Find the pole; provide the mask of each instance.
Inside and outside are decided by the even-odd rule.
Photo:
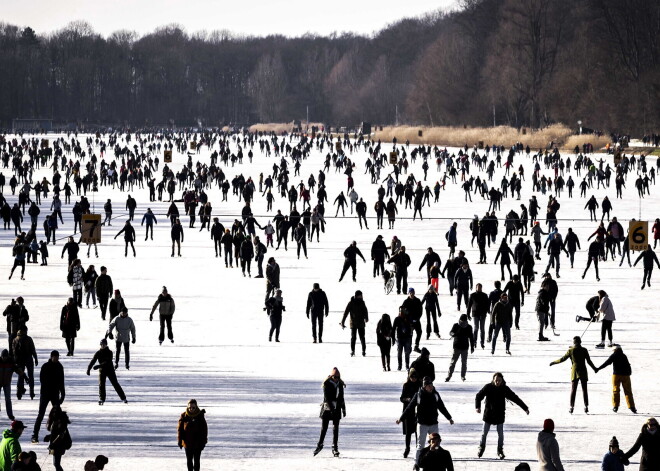
[[[306,122],[307,122],[306,126],[306,130],[310,129],[309,128],[309,107],[307,104],[306,109]]]
[[[580,337],[582,340],[582,338],[592,323],[596,322],[592,319],[593,320],[590,320],[588,324],[586,329],[583,332]]]

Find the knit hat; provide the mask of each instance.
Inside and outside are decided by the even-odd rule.
[[[107,341],[104,337],[104,339],[101,339],[100,344],[101,345],[107,345]]]
[[[355,297],[362,296],[362,291],[358,290],[356,290],[355,293]]]
[[[319,283],[314,283],[313,285],[313,289],[320,289],[320,287]]]
[[[547,420],[546,418],[543,424],[543,431],[545,431],[551,433],[554,431],[554,422],[553,420],[548,418]]]
[[[425,387],[428,385],[433,385],[433,380],[428,376],[427,376],[423,378],[423,386]]]
[[[408,289],[408,293],[415,293],[415,292],[414,288],[411,287]]]
[[[425,348],[422,348],[421,352],[422,356],[428,356],[426,357],[430,356],[430,353],[427,348],[423,347]]]
[[[462,314],[459,319],[461,321],[467,321],[467,316],[466,314]]]
[[[613,436],[609,443],[609,447],[611,448],[614,447],[619,448],[619,443],[616,437],[617,436]]]
[[[95,459],[94,462],[98,469],[100,470],[104,469],[104,465],[108,464],[109,460],[106,456],[102,455],[98,455]]]

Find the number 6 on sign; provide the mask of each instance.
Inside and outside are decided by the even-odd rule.
[[[629,226],[629,247],[631,251],[641,251],[645,250],[648,244],[648,221],[630,221]]]

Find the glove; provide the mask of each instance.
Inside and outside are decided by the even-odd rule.
[[[134,337],[132,340],[133,345],[134,343],[135,345],[136,340]]]
[[[554,363],[552,361],[549,365],[549,366],[553,366]]]
[[[474,348],[471,348],[471,354],[475,353],[474,352]]]
[[[112,333],[109,333],[108,335],[108,339],[109,337],[112,341],[114,338],[114,337]]]
[[[309,320],[310,317],[309,312],[308,314],[307,312],[306,316]]]
[[[153,315],[150,315],[150,316],[149,320],[152,321],[153,321]]]
[[[524,302],[521,301],[521,306],[524,306]]]
[[[178,446],[181,450],[183,446],[181,441],[178,442]]]
[[[35,362],[35,366],[38,366],[38,362],[35,358],[34,364]]]
[[[86,373],[89,377],[90,374],[90,372],[89,368],[86,372]]]
[[[346,412],[347,411],[343,410],[343,415],[344,419],[346,416]]]

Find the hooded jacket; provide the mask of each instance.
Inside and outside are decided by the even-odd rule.
[[[18,456],[22,450],[19,442],[19,438],[12,429],[6,429],[3,433],[3,439],[0,445],[0,471],[10,471],[13,463],[18,460]]]
[[[539,462],[539,471],[564,471],[561,461],[559,451],[559,447],[554,433],[543,431],[541,431],[538,436],[537,445],[537,454]]]
[[[347,305],[342,320],[342,324],[344,324],[347,317],[350,315],[350,329],[364,328],[366,322],[368,322],[368,310],[363,299],[359,299],[353,296]]]
[[[154,304],[151,312],[152,316],[156,308],[158,307],[160,315],[165,316],[172,316],[175,311],[175,303],[173,299],[169,293],[165,295],[161,293]]]
[[[625,453],[625,458],[628,459],[637,453],[641,446],[642,450],[639,471],[655,471],[660,469],[660,431],[656,428],[655,434],[651,434],[646,424],[644,424],[638,437],[634,445],[629,451]]]
[[[425,425],[433,425],[438,423],[438,411],[440,411],[447,420],[451,422],[452,418],[447,410],[439,394],[434,388],[432,392],[427,391],[421,386],[404,410],[400,418],[401,421],[416,408],[417,423]]]

